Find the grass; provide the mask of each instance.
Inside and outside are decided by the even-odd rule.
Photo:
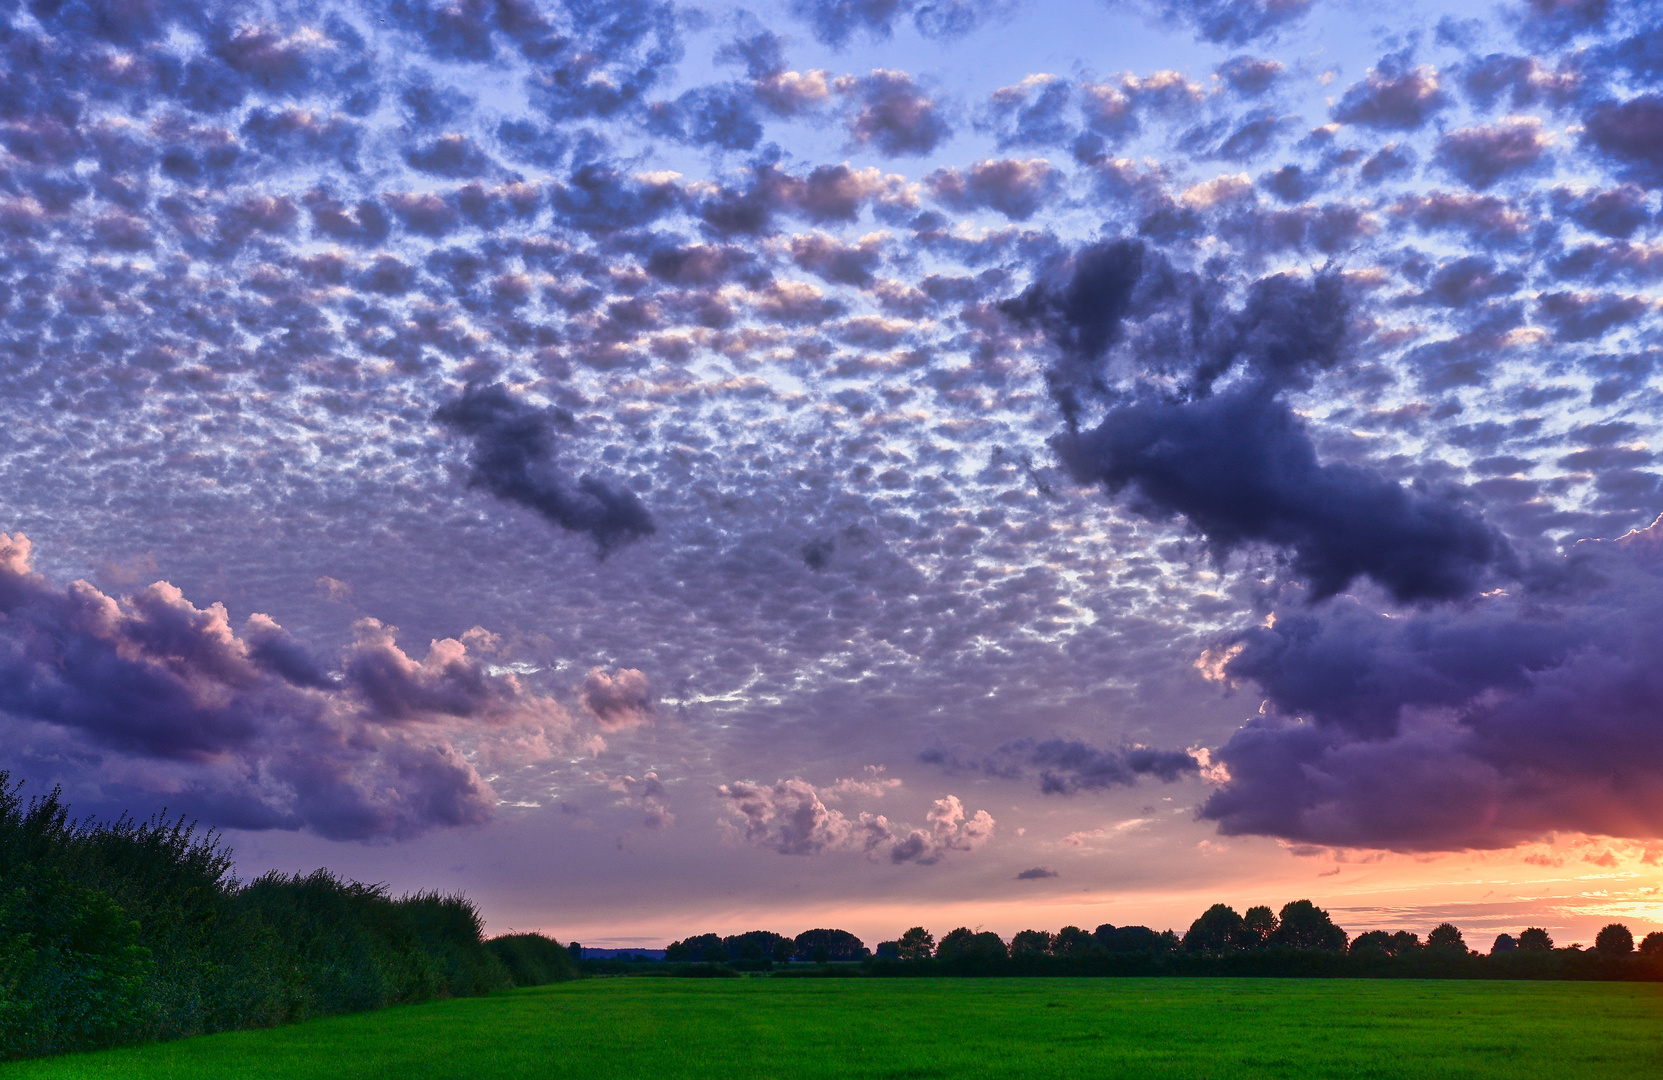
[[[1194,979],[691,980],[598,978],[473,998],[401,1007],[276,1029],[215,1035],[157,1045],[0,1066],[0,1080],[308,1078],[646,1078],[840,1078],[1264,1078],[1622,1077],[1663,1075],[1663,985],[1631,983]]]

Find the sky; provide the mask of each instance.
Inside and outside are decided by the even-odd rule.
[[[397,890],[465,891],[491,928],[641,948],[697,933],[845,927],[873,944],[911,927],[1186,926],[1203,908],[1315,900],[1351,933],[1459,924],[1472,944],[1534,924],[1585,943],[1604,922],[1663,928],[1663,491],[1659,470],[1663,26],[1653,5],[1622,0],[1370,4],[1345,0],[801,0],[731,6],[631,0],[176,4],[161,0],[0,0],[0,770],[89,814],[183,814],[221,832],[243,877],[324,867]]]

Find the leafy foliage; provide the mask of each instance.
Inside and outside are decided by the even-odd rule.
[[[0,771],[0,1060],[282,1023],[428,999],[486,993],[499,988],[572,976],[571,960],[553,960],[558,944],[511,943],[487,948],[478,911],[465,897],[425,893],[394,899],[382,887],[344,880],[323,869],[308,875],[269,874],[244,884],[230,876],[231,855],[214,833],[200,834],[182,819],[74,821],[57,790],[25,803],[7,774]],[[518,969],[501,957],[517,957]]]

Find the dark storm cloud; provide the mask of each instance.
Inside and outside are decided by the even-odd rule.
[[[1663,597],[1658,526],[1616,541],[1578,545],[1569,556],[1577,585],[1567,592],[1526,602],[1500,595],[1466,608],[1429,610],[1391,619],[1348,601],[1315,613],[1283,616],[1220,647],[1221,677],[1252,682],[1267,698],[1267,715],[1246,724],[1215,755],[1230,777],[1201,810],[1227,834],[1268,834],[1300,842],[1413,850],[1503,847],[1566,830],[1635,837],[1663,836],[1663,733],[1656,721],[1663,698],[1656,648]]]
[[[1063,463],[1079,482],[1101,482],[1112,494],[1131,489],[1133,508],[1155,519],[1181,513],[1220,556],[1253,541],[1288,550],[1293,571],[1309,582],[1314,599],[1331,596],[1366,575],[1404,602],[1460,598],[1476,592],[1492,569],[1506,569],[1509,557],[1507,542],[1453,493],[1425,494],[1347,462],[1319,463],[1310,434],[1289,408],[1262,386],[1248,385],[1186,401],[1140,400],[1111,408],[1096,429],[1057,436],[1052,443]]]
[[[1335,367],[1345,351],[1349,305],[1337,276],[1318,275],[1307,282],[1282,274],[1254,282],[1240,308],[1231,312],[1148,257],[1138,242],[1118,241],[1085,248],[1064,269],[1003,306],[1008,316],[1045,330],[1065,359],[1052,373],[1053,390],[1069,426],[1051,444],[1066,469],[1080,483],[1101,483],[1110,493],[1128,492],[1133,510],[1156,519],[1182,515],[1220,557],[1248,543],[1265,543],[1288,551],[1294,572],[1309,581],[1315,598],[1333,595],[1359,576],[1370,576],[1403,602],[1470,596],[1493,570],[1511,565],[1507,542],[1461,502],[1458,493],[1416,490],[1349,462],[1319,463],[1312,436],[1280,396],[1284,389],[1308,387],[1317,373]],[[1184,380],[1177,389],[1111,385],[1100,361],[1136,324],[1137,333],[1127,347],[1148,370],[1178,373]],[[1080,430],[1081,409],[1094,398],[1107,406],[1097,427]],[[1214,387],[1234,370],[1242,376],[1215,394]]]
[[[939,105],[903,72],[877,68],[867,76],[840,81],[839,90],[853,97],[854,103],[848,122],[848,132],[857,146],[871,146],[887,156],[921,156],[930,153],[953,133]]]
[[[496,796],[454,744],[460,722],[488,742],[493,728],[540,741],[563,736],[568,722],[555,703],[525,693],[513,678],[490,675],[475,654],[489,636],[480,631],[437,642],[420,662],[398,648],[391,628],[363,619],[337,670],[326,670],[310,650],[267,616],[255,614],[237,631],[222,604],[197,609],[172,585],[160,581],[119,600],[80,580],[60,590],[31,568],[31,543],[21,534],[0,537],[0,707],[16,735],[62,742],[66,757],[117,779],[114,787],[152,804],[162,798],[205,814],[210,825],[250,828],[307,828],[332,839],[400,838],[445,825],[479,824],[490,817]]]
[[[634,492],[587,474],[573,482],[556,464],[557,428],[571,417],[554,408],[539,408],[514,398],[502,385],[469,385],[459,397],[437,409],[433,420],[471,440],[472,482],[499,497],[525,505],[562,529],[590,534],[603,556],[620,546],[653,534],[657,530],[650,515]]]

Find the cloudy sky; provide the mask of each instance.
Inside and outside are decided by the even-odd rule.
[[[203,5],[154,0],[2,0],[0,50],[0,768],[91,813],[181,811],[225,832],[243,874],[324,866],[401,889],[466,890],[492,926],[641,946],[696,932],[845,926],[873,942],[911,926],[1186,925],[1205,905],[1317,900],[1351,931],[1459,922],[1473,939],[1538,923],[1568,942],[1617,916],[1641,932],[1663,914],[1663,484],[1659,473],[1663,23],[1650,3],[1596,0],[1377,4],[1351,0],[783,0],[736,6],[633,0],[413,0]]]

